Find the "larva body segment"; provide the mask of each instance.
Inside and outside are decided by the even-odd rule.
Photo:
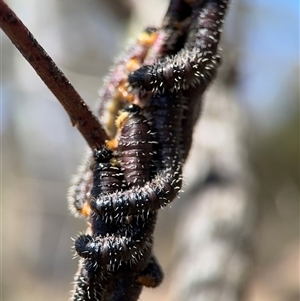
[[[93,185],[91,191],[92,199],[102,194],[108,194],[117,191],[121,191],[124,181],[124,177],[118,162],[113,156],[113,152],[106,147],[101,148],[101,149],[93,151],[94,162],[93,167]],[[105,218],[92,213],[90,216],[90,220],[92,235],[94,237],[105,237],[118,229],[120,225],[113,225],[108,224]],[[80,242],[76,241],[75,246]],[[83,246],[83,243],[80,243],[80,246]]]
[[[170,169],[177,165],[180,160],[181,153],[180,152],[180,148],[182,125],[183,101],[181,93],[164,93],[166,94],[153,96],[149,100],[147,109],[152,117],[153,130],[155,131],[155,139],[157,140],[156,149],[155,164],[157,170]]]
[[[122,189],[123,179],[123,174],[120,167],[118,162],[113,156],[112,151],[105,147],[99,150],[94,150],[93,154],[95,162],[93,168],[93,186],[91,192],[92,197],[96,197],[101,194],[107,193],[111,193]]]
[[[187,39],[184,47],[188,50],[198,49],[202,52],[205,51],[209,51],[213,54],[217,52],[225,16],[228,6],[228,0],[207,0],[202,4],[198,1],[193,1],[196,3],[191,3],[193,10],[192,20]]]
[[[128,113],[127,119],[121,130],[121,133],[118,144],[118,150],[120,161],[124,174],[125,181],[128,187],[142,187],[146,182],[150,180],[150,170],[153,154],[153,144],[155,143],[153,135],[150,129],[150,126],[147,119],[142,113],[141,109],[138,106],[132,105],[125,109]]]

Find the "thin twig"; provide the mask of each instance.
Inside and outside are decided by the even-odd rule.
[[[92,149],[101,146],[108,138],[105,132],[97,119],[66,77],[36,40],[31,33],[11,9],[7,5],[4,1],[0,0],[0,26],[5,33],[20,52],[29,63],[62,105],[70,117],[72,125],[76,126]]]

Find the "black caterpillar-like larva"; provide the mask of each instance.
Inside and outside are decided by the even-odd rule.
[[[118,152],[124,174],[125,182],[129,188],[136,187],[142,187],[148,181],[150,181],[151,174],[150,169],[152,167],[153,147],[155,144],[154,137],[147,119],[143,114],[141,108],[135,105],[130,105],[123,110],[129,114],[123,120],[119,139],[117,152]],[[158,263],[153,255],[149,254],[152,257],[144,255],[141,260],[148,263],[145,269],[140,272],[136,280],[143,285],[149,287],[155,287],[159,285],[163,278],[163,273]],[[149,218],[149,213],[144,215],[145,220]],[[153,218],[156,216],[156,212],[153,212]]]
[[[210,0],[192,4],[193,14],[192,18],[195,20],[192,24],[189,30],[189,35],[183,49],[173,56],[163,58],[151,65],[145,65],[133,72],[129,76],[129,82],[132,87],[144,91],[150,91],[154,94],[162,94],[166,91],[178,91],[181,89],[185,90],[191,88],[201,85],[207,85],[215,76],[216,71],[220,63],[220,56],[217,52],[217,48],[227,6],[228,0]]]
[[[158,142],[157,147],[158,156],[162,163],[157,163],[157,169],[153,178],[141,187],[134,187],[128,190],[121,192],[117,192],[107,195],[101,195],[91,200],[91,208],[99,214],[112,218],[134,214],[143,215],[150,211],[155,211],[169,203],[177,196],[181,188],[182,180],[182,168],[181,151],[177,149],[180,147],[181,138],[180,134],[183,108],[182,103],[183,100],[180,93],[168,93],[159,97],[155,97],[149,102],[153,116],[158,115],[154,119],[153,125],[157,131],[156,136]],[[162,99],[162,105],[159,104],[159,99]],[[153,100],[153,109],[151,104]]]

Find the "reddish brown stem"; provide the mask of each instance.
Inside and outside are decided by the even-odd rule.
[[[59,101],[67,112],[70,117],[72,125],[76,126],[92,149],[101,146],[108,138],[105,131],[101,126],[98,120],[62,72],[36,40],[27,28],[15,14],[7,5],[4,1],[0,0],[0,26],[5,33],[33,68],[46,85]]]

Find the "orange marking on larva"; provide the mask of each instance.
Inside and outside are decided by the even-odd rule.
[[[120,135],[122,129],[127,122],[128,120],[129,112],[124,111],[120,113],[115,122],[116,128],[117,128],[117,132],[114,138],[110,140],[106,140],[106,145],[110,150],[114,151],[117,149]]]
[[[118,145],[118,139],[117,137],[115,138],[110,140],[106,140],[105,145],[106,143],[106,145],[111,151],[115,151],[117,149]]]
[[[138,38],[138,42],[142,45],[147,47],[151,47],[154,43],[155,42],[158,35],[158,33],[156,32],[150,32],[152,33],[146,32],[142,32]]]
[[[134,95],[128,92],[128,88],[127,90],[128,85],[127,83],[123,83],[119,85],[117,89],[118,91],[118,98],[120,98],[127,101],[127,102],[132,103],[134,99]]]
[[[122,112],[121,112],[116,120],[116,126],[118,129],[118,130],[122,129],[127,122],[128,120],[129,112],[124,111]]]
[[[133,58],[129,60],[126,64],[126,69],[130,72],[135,71],[141,67],[141,63],[140,60],[137,59],[137,58]]]
[[[81,209],[81,213],[86,217],[90,216],[91,209],[88,203],[85,203]]]

